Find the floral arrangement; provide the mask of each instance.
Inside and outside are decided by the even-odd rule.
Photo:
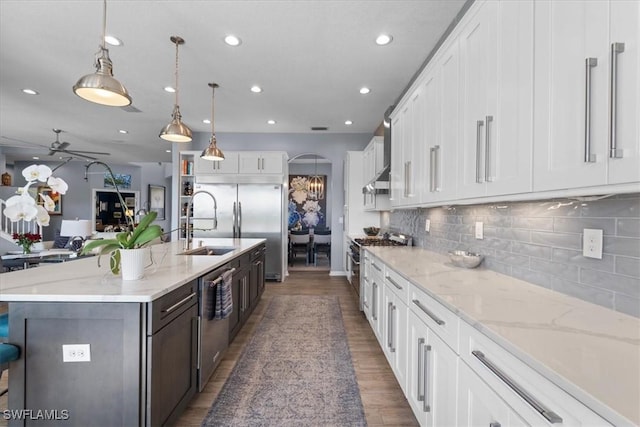
[[[52,176],[52,169],[45,165],[30,165],[21,172],[27,182],[25,186],[18,189],[18,194],[9,198],[6,202],[6,207],[2,213],[13,222],[21,220],[30,221],[35,219],[38,225],[43,226],[48,226],[50,221],[49,213],[55,210],[55,203],[50,196],[42,193],[38,195],[42,201],[42,205],[38,204],[36,200],[29,192],[29,188],[36,182],[46,182],[49,187],[55,192],[61,194],[65,194],[68,188],[67,184],[63,179]]]
[[[33,244],[41,241],[41,235],[38,233],[13,233],[12,238],[17,241],[15,242],[23,248],[23,253],[27,254],[31,252],[31,248]]]

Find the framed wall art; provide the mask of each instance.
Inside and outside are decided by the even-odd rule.
[[[49,215],[62,215],[62,196],[60,193],[53,191],[50,187],[46,186],[38,186],[37,190],[38,194],[42,194],[51,198],[54,203],[54,209],[51,211],[49,211]],[[44,206],[44,202],[41,197],[37,196],[37,203]]]
[[[148,198],[150,211],[154,211],[157,212],[157,220],[165,220],[165,186],[153,185],[150,184]]]

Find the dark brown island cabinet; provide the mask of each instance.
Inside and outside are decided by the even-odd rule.
[[[210,343],[200,341],[215,339],[217,348],[215,358],[217,362],[257,304],[264,288],[265,246],[262,242],[209,272],[150,302],[10,302],[10,325],[12,342],[24,350],[22,357],[11,365],[9,408],[25,408],[26,412],[9,420],[9,426],[154,426],[173,425],[197,392],[203,388],[212,371],[211,364],[202,359],[208,356],[198,352],[211,347]],[[235,268],[233,278],[233,312],[220,337],[200,335],[206,302],[200,297],[212,272],[221,272]],[[88,344],[90,348],[90,363],[65,363],[63,359],[66,345]],[[207,371],[199,376],[200,362]],[[49,411],[39,419],[37,410]]]

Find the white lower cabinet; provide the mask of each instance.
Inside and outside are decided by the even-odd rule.
[[[381,346],[384,346],[383,328],[383,318],[384,314],[383,305],[383,295],[384,283],[382,271],[383,266],[379,261],[372,257],[371,262],[370,274],[371,280],[370,282],[371,286],[370,311],[369,322]]]
[[[383,295],[383,334],[384,338],[383,343],[383,350],[401,388],[406,393],[407,361],[407,316],[408,312],[407,305],[385,284]]]
[[[523,419],[526,425],[565,426],[606,426],[611,424],[566,392],[554,384],[483,334],[465,322],[461,323],[460,357],[484,382],[500,396],[509,407]]]
[[[408,350],[407,389],[405,393],[415,416],[421,426],[454,426],[458,425],[456,404],[458,367],[458,356],[411,310],[409,310],[408,319]]]
[[[478,426],[495,427],[525,426],[527,425],[506,403],[500,396],[476,375],[464,362],[459,362],[459,371],[458,408],[458,416],[457,425],[463,427],[474,427]]]

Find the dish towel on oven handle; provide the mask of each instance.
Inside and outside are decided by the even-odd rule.
[[[233,271],[229,270],[222,274],[219,280],[213,281],[209,283],[210,288],[216,288],[209,291],[210,299],[210,304],[207,311],[209,320],[216,319],[225,319],[233,312],[232,283]]]

